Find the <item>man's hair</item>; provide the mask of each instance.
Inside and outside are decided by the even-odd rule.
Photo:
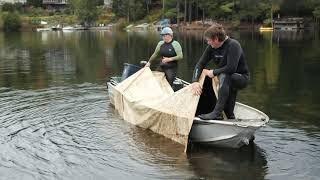
[[[226,33],[222,25],[217,23],[214,23],[212,26],[207,29],[204,33],[204,37],[212,39],[217,38],[220,42],[224,41],[226,37]]]

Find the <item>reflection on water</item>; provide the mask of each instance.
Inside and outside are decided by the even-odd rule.
[[[29,88],[43,88],[70,83],[93,82],[104,81],[106,74],[110,73],[111,68],[106,64],[112,60],[112,54],[106,57],[106,49],[110,49],[112,45],[112,34],[106,34],[102,39],[100,34],[84,33],[69,33],[55,32],[33,33],[28,33],[0,34],[0,60],[1,85],[6,87]],[[43,39],[44,33],[46,38]]]
[[[232,37],[239,39],[245,52],[251,73],[251,81],[249,87],[239,93],[240,101],[266,112],[271,118],[269,125],[256,133],[255,144],[238,150],[219,149],[193,146],[187,154],[183,153],[183,147],[150,131],[133,126],[123,121],[109,104],[105,82],[110,76],[121,73],[123,62],[137,63],[150,57],[160,37],[156,32],[142,33],[109,31],[97,32],[78,32],[0,33],[0,175],[1,179],[128,179],[206,179],[288,179],[318,179],[320,158],[318,154],[320,147],[320,116],[318,112],[320,105],[318,74],[320,67],[319,32],[289,32],[279,31],[263,33],[247,32],[231,32]],[[177,32],[174,37],[181,43],[184,53],[184,59],[180,62],[178,75],[187,81],[191,81],[194,65],[206,46],[203,40],[202,32],[192,32]]]
[[[188,159],[191,165],[197,176],[205,178],[224,179],[239,179],[240,176],[242,180],[243,179],[264,179],[268,169],[267,165],[267,161],[265,156],[265,152],[255,144],[251,144],[250,146],[241,148],[240,150],[226,149],[221,149],[206,147],[194,147],[188,155]]]

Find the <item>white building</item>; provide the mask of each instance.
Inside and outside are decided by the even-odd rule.
[[[68,0],[42,0],[42,4],[44,8],[54,10],[62,9],[66,8],[67,4],[68,4]]]
[[[41,2],[45,5],[66,5],[68,2],[68,0],[44,0]]]

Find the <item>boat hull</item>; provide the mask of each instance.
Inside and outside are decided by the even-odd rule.
[[[244,145],[248,145],[254,138],[254,134],[256,130],[262,126],[256,127],[251,126],[243,127],[233,124],[226,124],[220,121],[212,120],[208,121],[200,120],[197,118],[195,118],[189,136],[189,140],[194,143],[204,144],[218,147],[239,148]]]

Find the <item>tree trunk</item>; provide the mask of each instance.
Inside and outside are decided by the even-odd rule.
[[[200,0],[196,0],[195,8],[196,12],[196,20],[198,20],[199,9],[198,8],[198,1]]]
[[[176,6],[177,12],[177,23],[179,26],[180,20],[179,18],[180,14],[180,0],[177,0],[177,8]]]
[[[164,18],[165,8],[165,0],[162,0],[162,18]]]
[[[254,17],[252,15],[251,19],[252,29],[254,29]]]
[[[192,2],[189,1],[189,24],[191,24],[192,12]]]
[[[203,7],[202,16],[202,23],[204,27],[205,15],[205,9]]]
[[[149,1],[147,0],[146,3],[147,14],[149,14]]]
[[[271,5],[270,20],[271,18],[271,26],[273,29],[273,5]]]
[[[130,20],[130,0],[128,2],[127,16],[127,21],[129,24]]]
[[[184,0],[184,24],[186,24],[187,14],[187,0]]]

